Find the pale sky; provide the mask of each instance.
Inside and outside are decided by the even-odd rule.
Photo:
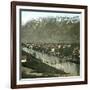
[[[62,13],[48,12],[42,12],[28,11],[22,11],[21,14],[22,18],[21,19],[22,21],[22,25],[26,24],[27,22],[33,19],[37,19],[41,17],[54,17],[59,16],[66,17],[64,16],[69,17],[79,16],[80,18],[80,14],[73,13],[75,14],[71,13]]]

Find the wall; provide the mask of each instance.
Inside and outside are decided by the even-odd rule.
[[[10,90],[10,1],[12,0],[0,0],[0,90]],[[68,4],[77,4],[84,5],[88,5],[88,14],[89,14],[88,16],[90,15],[90,0],[30,0],[31,1],[36,2],[34,1],[39,2],[46,2],[53,3]],[[88,82],[89,81],[88,85],[81,85],[69,86],[53,87],[37,88],[33,88],[30,90],[61,90],[59,89],[64,90],[78,90],[76,89],[81,90],[90,90],[90,77],[89,78]],[[88,64],[90,64],[90,55],[88,58]],[[89,28],[90,30],[90,25],[88,28],[88,34],[90,34]],[[90,17],[88,17],[88,21],[89,24],[90,22]],[[89,69],[88,72],[88,76],[90,76],[90,71]],[[90,40],[88,43],[88,46],[90,46]],[[88,65],[88,68],[90,68],[90,65]],[[87,49],[90,50],[90,47]],[[24,90],[26,89],[22,89],[20,90]],[[90,35],[89,36],[88,38],[90,38]],[[89,52],[90,54],[90,51],[88,51]],[[20,0],[22,1],[24,0]],[[28,1],[30,1],[28,0],[26,0]],[[29,90],[28,88],[27,90]]]

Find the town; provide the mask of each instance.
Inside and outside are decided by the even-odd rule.
[[[36,68],[37,70],[38,68],[37,73],[39,69],[39,74],[40,73],[41,73],[45,71],[47,74],[47,72],[50,73],[54,72],[51,70],[53,70],[52,68],[56,69],[54,74],[51,76],[67,76],[65,75],[69,76],[67,75],[68,73],[70,77],[70,75],[77,75],[75,76],[79,75],[80,57],[80,51],[79,44],[70,44],[66,43],[68,44],[60,43],[25,43],[27,44],[22,43],[22,51],[21,62],[23,66],[31,68],[36,70]],[[50,69],[50,71],[48,71],[49,67]],[[39,67],[38,67],[37,63],[38,65],[39,63]],[[46,66],[47,70],[45,69]],[[57,73],[58,71],[59,75]],[[48,64],[48,69],[47,67]],[[36,62],[37,64],[35,64]],[[42,68],[43,70],[41,70]],[[31,72],[30,74],[32,74]],[[38,75],[38,73],[36,74]],[[44,66],[44,69],[43,68]],[[62,74],[64,75],[61,75]],[[35,76],[36,78],[36,75]]]

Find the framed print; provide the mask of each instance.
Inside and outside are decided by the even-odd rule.
[[[87,6],[77,5],[56,4],[44,3],[21,2],[16,2],[14,1],[12,2],[11,3],[11,88],[24,88],[35,87],[56,86],[72,85],[83,84],[87,84]]]

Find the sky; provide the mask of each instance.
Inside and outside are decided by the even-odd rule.
[[[69,17],[79,16],[80,18],[80,14],[74,13],[75,14],[71,13],[62,13],[48,12],[42,12],[28,11],[21,11],[21,15],[22,25],[26,24],[27,22],[33,19],[37,19],[41,17],[54,17],[59,16],[66,17],[64,16]]]

